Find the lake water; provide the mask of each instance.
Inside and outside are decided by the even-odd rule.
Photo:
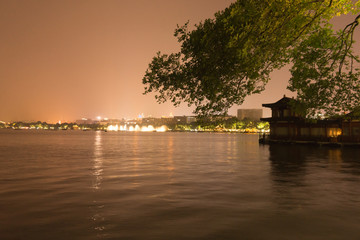
[[[165,239],[328,239],[360,239],[360,148],[337,148],[291,145],[258,145],[258,135],[210,133],[142,133],[62,131],[0,130],[0,239]]]

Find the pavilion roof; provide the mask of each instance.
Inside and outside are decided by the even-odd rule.
[[[274,108],[288,108],[290,103],[290,102],[295,101],[293,98],[286,97],[284,94],[284,97],[279,100],[278,101],[274,103],[262,104],[263,107]]]

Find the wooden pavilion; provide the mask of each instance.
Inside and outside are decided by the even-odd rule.
[[[284,96],[284,97],[275,103],[265,104],[261,106],[271,108],[272,112],[272,117],[268,118],[261,118],[262,121],[268,121],[270,124],[270,131],[269,142],[276,142],[321,143],[360,144],[360,107],[359,110],[337,118],[317,120],[315,119],[306,119],[304,111],[295,110],[298,105],[295,99]]]

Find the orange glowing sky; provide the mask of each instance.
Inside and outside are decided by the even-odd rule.
[[[149,63],[157,51],[172,52],[179,50],[179,45],[173,34],[176,24],[183,25],[188,19],[192,25],[212,16],[217,11],[229,6],[234,0],[145,0],[64,0],[60,1],[38,0],[0,0],[0,103],[0,120],[7,121],[24,120],[59,121],[72,121],[83,117],[94,118],[98,116],[111,118],[134,117],[140,114],[156,116],[169,115],[192,115],[192,109],[185,104],[178,108],[173,107],[170,103],[158,105],[152,95],[143,96],[142,78]],[[292,96],[285,86],[290,75],[287,70],[282,70],[272,74],[273,81],[269,83],[266,91],[260,95],[250,96],[240,108],[260,108],[262,103],[273,102],[285,95]],[[235,115],[238,106],[234,106],[229,113]]]

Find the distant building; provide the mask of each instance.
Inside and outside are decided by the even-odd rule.
[[[174,123],[177,124],[189,124],[193,122],[196,122],[196,117],[194,116],[187,116],[183,115],[185,116],[174,116]]]
[[[174,123],[177,124],[186,124],[186,116],[174,116]]]
[[[261,109],[238,109],[237,112],[237,118],[240,120],[247,120],[256,121],[260,121],[260,118],[262,118],[263,112],[263,110]]]
[[[142,124],[145,125],[155,125],[156,121],[156,118],[152,117],[145,117],[147,118],[142,118]]]
[[[120,125],[125,123],[125,120],[115,119],[104,119],[100,121],[99,124],[102,125]]]
[[[81,118],[83,119],[76,120],[75,123],[79,125],[90,124],[94,124],[95,122],[94,120],[85,118]]]
[[[196,117],[194,116],[186,116],[186,123],[189,124],[197,121]]]

